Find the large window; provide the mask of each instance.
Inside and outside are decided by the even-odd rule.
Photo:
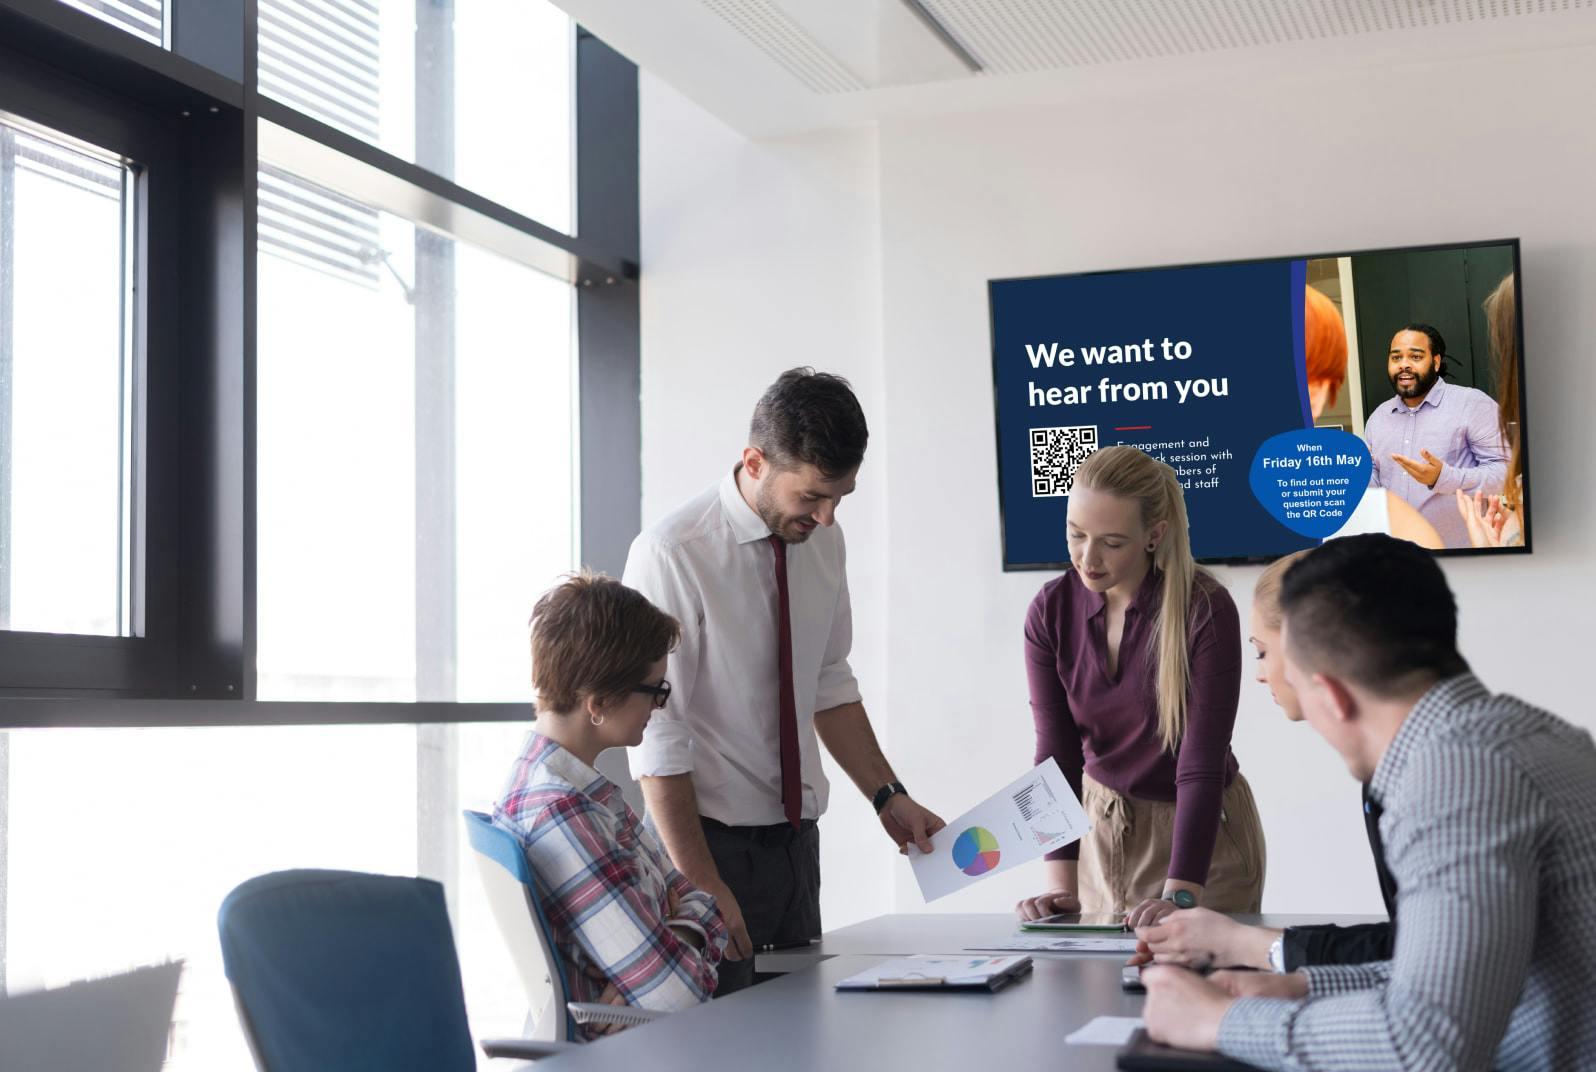
[[[527,1012],[510,958],[486,910],[459,811],[493,803],[531,717],[527,617],[538,593],[579,562],[619,573],[637,515],[636,70],[544,0],[63,0],[0,0],[0,992],[60,983],[176,956],[186,960],[169,1069],[227,1072],[251,1067],[215,940],[215,910],[237,882],[272,869],[323,867],[428,876],[446,885],[474,1032],[516,1035]]]
[[[129,341],[131,169],[113,155],[47,130],[0,118],[0,628],[30,632],[123,636],[131,634],[130,578],[131,430],[132,365]]]
[[[157,45],[163,44],[165,37],[165,0],[61,0],[66,4],[120,28],[138,37]]]
[[[312,117],[422,166],[562,232],[573,228],[572,79],[573,40],[568,15],[546,0],[473,0],[458,5],[411,0],[259,0],[260,90]]]
[[[573,295],[567,283],[275,171],[261,173],[258,382],[258,697],[273,700],[524,700],[527,693],[526,619],[536,595],[575,563]]]

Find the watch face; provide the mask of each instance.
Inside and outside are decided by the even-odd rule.
[[[1194,894],[1190,890],[1181,889],[1175,891],[1170,898],[1179,909],[1187,909],[1195,907],[1197,902]]]

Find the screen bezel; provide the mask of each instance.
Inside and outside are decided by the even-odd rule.
[[[992,366],[994,446],[994,472],[999,498],[999,548],[1003,572],[1057,571],[1072,568],[1069,561],[1041,563],[1010,564],[1007,553],[1007,515],[1002,470],[1002,428],[999,422],[999,360],[993,304],[993,286],[1027,281],[1094,277],[1169,271],[1193,268],[1329,259],[1386,253],[1435,252],[1491,246],[1511,246],[1513,262],[1517,359],[1519,386],[1519,426],[1521,471],[1523,478],[1522,524],[1525,541],[1520,545],[1498,548],[1440,548],[1430,553],[1444,557],[1493,557],[1530,554],[1533,550],[1534,526],[1531,500],[1532,489],[1525,375],[1522,257],[1519,237],[1473,241],[1370,248],[1348,251],[1257,257],[1076,272],[1049,273],[988,279],[987,284],[989,338]],[[1280,555],[1213,557],[1195,559],[1201,565],[1261,565],[1275,561]]]

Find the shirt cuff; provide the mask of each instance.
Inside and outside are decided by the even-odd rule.
[[[699,946],[702,951],[709,953],[712,949],[707,931],[697,921],[679,917],[675,917],[665,921],[667,926],[675,929],[686,930],[698,935],[700,939]]]
[[[692,733],[683,722],[654,720],[646,727],[642,744],[628,749],[628,762],[632,778],[676,775],[693,772]]]
[[[717,908],[712,895],[700,890],[695,890],[679,899],[676,918],[690,921],[708,930],[707,918],[717,916]]]
[[[1218,1037],[1218,1049],[1225,1055],[1262,1068],[1286,1068],[1290,1055],[1290,1038],[1292,1022],[1301,1003],[1289,1000],[1270,998],[1242,998],[1233,1002],[1221,1022]]]
[[[1435,485],[1430,490],[1436,494],[1449,494],[1464,486],[1465,482],[1463,471],[1449,464],[1443,464],[1441,471],[1437,478]]]
[[[1378,988],[1387,980],[1382,965],[1386,962],[1375,962],[1370,964],[1338,965],[1316,965],[1304,967],[1301,971],[1308,977],[1309,997],[1316,998],[1330,995],[1351,993]]]

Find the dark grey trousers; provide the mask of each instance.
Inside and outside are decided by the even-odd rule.
[[[816,822],[805,819],[797,832],[788,824],[758,827],[732,827],[704,817],[701,821],[708,846],[721,876],[738,901],[756,954],[761,947],[798,945],[821,935],[819,838]],[[739,961],[721,960],[716,998],[765,980],[770,974],[755,974],[753,957]]]

